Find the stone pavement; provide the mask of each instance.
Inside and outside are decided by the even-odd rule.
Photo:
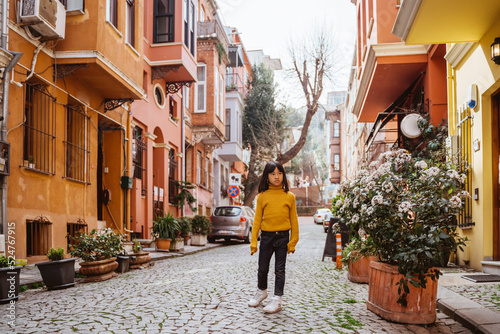
[[[80,284],[64,290],[48,291],[44,288],[33,289],[23,292],[15,305],[16,313],[15,328],[9,328],[6,323],[7,305],[0,305],[0,333],[190,333],[420,333],[473,333],[444,313],[439,312],[436,323],[428,326],[406,325],[387,322],[366,309],[366,302],[368,293],[366,284],[354,284],[347,280],[345,270],[337,270],[334,263],[328,258],[321,262],[325,235],[321,225],[314,225],[311,218],[301,219],[300,241],[294,254],[289,255],[287,266],[287,280],[282,311],[276,314],[266,315],[261,311],[268,301],[256,308],[249,308],[246,303],[256,290],[257,256],[249,256],[249,245],[233,242],[228,247],[219,247],[193,255],[171,258],[164,261],[157,261],[152,268],[125,273],[105,282]],[[274,285],[270,275],[270,292]]]

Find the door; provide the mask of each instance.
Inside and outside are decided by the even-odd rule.
[[[492,142],[493,152],[493,180],[495,180],[494,192],[493,197],[494,202],[493,241],[493,256],[495,261],[500,261],[500,129],[500,92],[492,97],[492,123],[493,127],[492,132],[493,144]]]

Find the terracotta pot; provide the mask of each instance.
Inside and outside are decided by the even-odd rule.
[[[140,252],[142,253],[137,253],[129,254],[130,260],[130,269],[136,269],[144,266],[151,261],[151,257],[148,252]]]
[[[398,290],[399,285],[395,285],[403,277],[398,271],[397,266],[374,261],[370,262],[369,287],[369,295],[367,304],[367,308],[378,315],[387,320],[401,323],[414,324],[430,324],[434,323],[436,319],[437,281],[427,279],[427,288],[416,288],[409,283],[409,288],[410,292],[407,297],[407,306],[403,306],[397,303],[399,297]]]
[[[348,264],[348,274],[347,276],[350,281],[356,283],[369,283],[370,262],[375,260],[374,256],[365,257],[364,256],[359,259],[355,261]]]
[[[157,238],[156,241],[156,246],[158,250],[163,250],[167,251],[170,249],[171,239],[163,239]]]
[[[111,278],[117,275],[114,271],[118,266],[118,262],[116,262],[116,257],[99,261],[84,262],[80,263],[81,268],[79,269],[79,273],[87,276],[84,280],[84,282],[90,282],[103,281]]]
[[[170,247],[169,250],[172,251],[179,251],[184,249],[184,238],[182,237],[178,237],[170,243]]]

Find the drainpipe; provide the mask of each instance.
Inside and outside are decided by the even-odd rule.
[[[182,95],[181,112],[181,150],[182,154],[181,161],[181,180],[185,182],[185,153],[185,112],[186,100],[185,102],[186,96],[186,87],[183,87]],[[181,216],[185,216],[185,206],[183,206],[182,209]]]
[[[2,90],[3,94],[2,109],[2,120],[0,140],[7,143],[7,122],[8,114],[9,92],[9,88],[10,72],[17,63],[23,54],[20,52],[8,51],[13,56],[8,65],[4,71]],[[0,188],[1,210],[2,219],[1,230],[2,234],[5,234],[7,230],[7,180],[7,176],[1,176]],[[7,27],[7,12],[6,8],[8,8],[7,4],[7,0],[3,0],[3,6],[4,10],[2,14],[3,30],[1,40],[1,47],[5,50],[7,50],[7,35],[6,31]],[[10,165],[10,156],[8,162]]]

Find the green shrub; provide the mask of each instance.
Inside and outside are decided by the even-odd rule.
[[[98,261],[115,257],[123,250],[123,243],[125,240],[125,236],[115,234],[110,228],[106,228],[99,231],[95,229],[92,230],[90,234],[83,233],[74,238],[75,243],[73,247],[69,252],[72,256],[80,258],[85,262]]]
[[[188,236],[192,229],[191,226],[191,218],[187,217],[182,217],[178,219],[178,222],[180,226],[180,235],[183,237]]]
[[[198,234],[207,235],[211,232],[211,222],[209,218],[205,216],[201,215],[197,215],[192,218],[191,225],[192,231],[194,234]]]
[[[63,248],[59,247],[57,250],[53,248],[51,248],[47,254],[47,258],[48,257],[50,261],[55,261],[64,259],[65,253]]]
[[[1,255],[0,258],[0,268],[4,268],[12,266],[11,265],[11,264],[8,258],[3,255]]]
[[[161,239],[175,239],[180,233],[181,228],[177,220],[173,217],[171,213],[168,213],[162,217],[157,217],[157,219],[153,221],[152,231],[154,236]]]

